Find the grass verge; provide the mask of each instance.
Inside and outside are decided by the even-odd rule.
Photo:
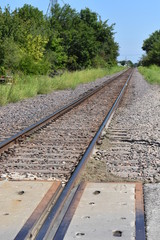
[[[71,89],[75,89],[77,85],[90,82],[107,75],[111,75],[124,69],[125,68],[118,66],[117,66],[110,68],[88,69],[80,71],[76,71],[71,73],[66,71],[63,75],[52,78],[51,78],[47,76],[37,76],[14,75],[14,83],[10,85],[6,84],[1,84],[0,87],[0,106],[5,105],[12,102],[16,102],[26,98],[29,98],[35,96],[39,94],[46,94],[51,92],[52,91],[56,90]]]
[[[153,65],[149,67],[142,67],[142,66],[138,68],[140,73],[141,73],[148,82],[152,84],[160,84],[160,67],[156,66],[157,65]]]

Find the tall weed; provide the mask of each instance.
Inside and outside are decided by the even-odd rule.
[[[142,66],[138,68],[140,73],[141,73],[148,82],[152,84],[160,84],[160,67],[159,67],[155,65],[151,65],[153,66],[146,67],[142,67]]]
[[[45,94],[49,93],[54,90],[73,89],[79,84],[90,82],[102,77],[118,72],[124,69],[123,67],[115,66],[116,67],[108,68],[88,69],[80,71],[70,72],[65,72],[63,75],[52,78],[45,76],[31,75],[33,76],[27,75],[14,75],[14,80],[12,85],[2,84],[0,86],[0,104],[1,106],[11,102],[16,102],[23,99],[35,96],[38,94]]]

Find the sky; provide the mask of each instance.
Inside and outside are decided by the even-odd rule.
[[[79,12],[81,9],[85,9],[86,7],[100,15],[103,21],[108,20],[108,25],[115,23],[114,29],[115,35],[114,34],[115,40],[119,45],[119,55],[118,60],[130,60],[134,63],[138,62],[144,53],[142,50],[143,41],[148,38],[151,34],[157,30],[160,30],[160,0],[133,0],[135,1],[127,0],[65,0],[58,0],[58,2],[62,7],[64,3],[68,4]],[[3,11],[5,6],[9,5],[12,11],[13,9],[21,7],[25,4],[29,4],[41,10],[46,14],[50,0],[27,0],[29,1],[21,0],[0,0],[0,5]]]

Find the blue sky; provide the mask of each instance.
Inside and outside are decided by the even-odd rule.
[[[63,1],[78,11],[87,7],[96,12],[101,16],[103,21],[108,19],[108,23],[110,26],[113,22],[116,24],[114,28],[115,34],[115,38],[116,42],[118,42],[120,49],[119,51],[120,55],[118,58],[120,60],[126,59],[131,61],[136,62],[140,59],[143,53],[144,53],[141,48],[145,39],[151,34],[155,31],[160,29],[160,0],[135,0],[133,1],[125,0],[66,0],[59,0],[60,5],[63,5]],[[3,9],[8,3],[13,11],[17,7],[22,7],[26,3],[39,8],[39,10],[43,10],[44,13],[46,13],[48,6],[50,0],[31,0],[27,1],[23,0],[0,0],[0,5]]]

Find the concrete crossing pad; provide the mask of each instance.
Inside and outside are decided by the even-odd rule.
[[[15,238],[18,233],[25,224],[24,231],[22,230],[21,236],[24,236],[26,234],[24,232],[28,229],[33,226],[36,221],[41,215],[54,194],[57,190],[60,185],[60,182],[30,181],[0,181],[0,236],[0,240],[11,240]],[[24,237],[20,237],[19,239],[24,239]]]
[[[110,240],[115,239],[132,240],[139,239],[136,236],[136,207],[141,208],[140,204],[136,202],[136,192],[137,190],[136,183],[86,183],[81,186],[71,204],[61,224],[54,239],[59,240],[63,239],[66,240],[78,239],[89,240]],[[139,202],[139,196],[138,199]]]

